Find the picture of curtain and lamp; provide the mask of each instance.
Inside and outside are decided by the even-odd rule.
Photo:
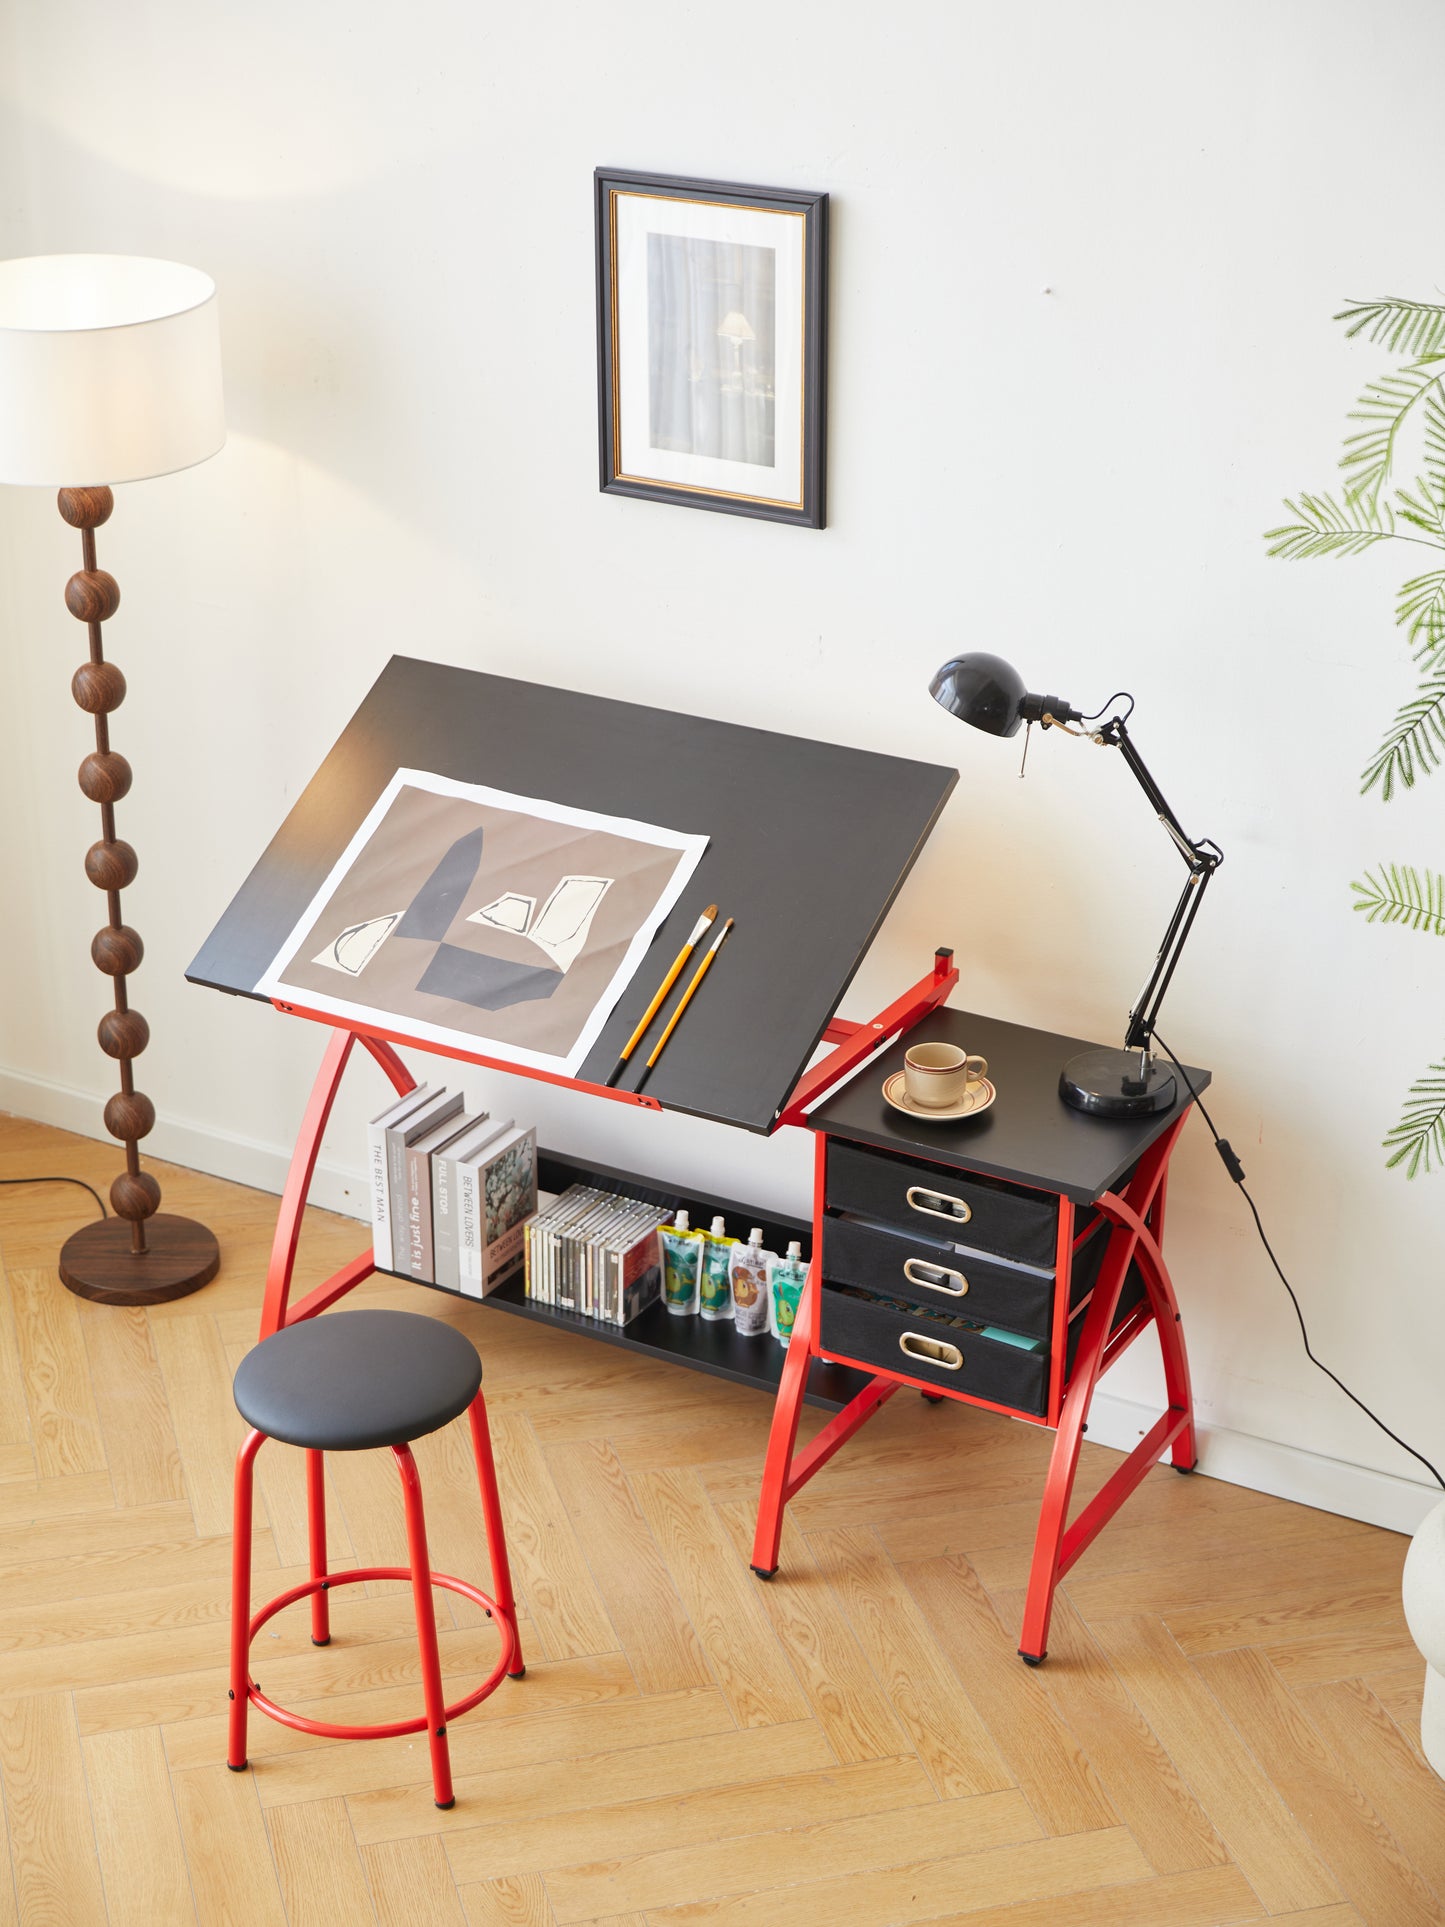
[[[597,171],[599,397],[602,490],[820,527],[824,526],[824,402],[827,196]]]

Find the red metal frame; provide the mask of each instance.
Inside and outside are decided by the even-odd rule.
[[[1179,1469],[1192,1470],[1195,1452],[1189,1377],[1177,1305],[1161,1249],[1169,1159],[1188,1112],[1147,1153],[1123,1195],[1105,1194],[1097,1207],[1112,1224],[1103,1270],[1082,1316],[1085,1323],[1072,1371],[1065,1371],[1071,1315],[1067,1282],[1077,1236],[1074,1205],[1060,1198],[1048,1408],[1043,1415],[1031,1414],[841,1356],[839,1362],[873,1374],[868,1385],[799,1454],[796,1436],[810,1360],[819,1355],[819,1278],[827,1147],[826,1134],[817,1134],[814,1197],[814,1256],[780,1381],[765,1463],[752,1566],[764,1578],[776,1571],[784,1508],[794,1495],[901,1385],[935,1398],[953,1398],[1057,1431],[1043,1497],[1020,1646],[1021,1654],[1035,1664],[1044,1657],[1054,1587],[1166,1449]],[[260,1336],[328,1309],[375,1270],[369,1249],[292,1305],[290,1292],[304,1208],[327,1119],[353,1046],[359,1040],[402,1095],[416,1086],[392,1045],[397,1043],[657,1110],[657,1100],[464,1052],[440,1052],[412,1037],[278,1002],[275,1008],[325,1024],[331,1033],[293,1152],[267,1276]],[[1151,1323],[1158,1329],[1170,1407],[1071,1525],[1067,1517],[1088,1408],[1100,1377]],[[810,1108],[877,1050],[943,1004],[959,979],[949,950],[938,950],[931,971],[870,1022],[831,1021],[822,1036],[832,1051],[801,1077],[773,1126],[804,1125]],[[1137,1263],[1147,1290],[1142,1303],[1116,1328],[1112,1318],[1131,1263]],[[313,1595],[313,1637],[327,1637],[325,1595],[314,1563],[312,1585],[291,1596]],[[502,1577],[497,1596],[511,1606],[510,1581]]]
[[[876,1375],[801,1453],[796,1451],[796,1438],[810,1358],[820,1355],[821,1276],[828,1140],[820,1131],[815,1150],[813,1259],[780,1382],[765,1462],[751,1568],[765,1579],[776,1573],[785,1505],[902,1384],[1055,1429],[1056,1435],[1043,1493],[1019,1646],[1021,1656],[1034,1665],[1045,1658],[1053,1598],[1060,1580],[1167,1449],[1180,1471],[1195,1465],[1191,1388],[1178,1308],[1160,1245],[1169,1159],[1188,1116],[1187,1109],[1141,1159],[1123,1194],[1106,1193],[1097,1206],[1112,1227],[1100,1274],[1082,1315],[1084,1324],[1071,1372],[1066,1366],[1071,1315],[1069,1281],[1076,1240],[1074,1206],[1059,1198],[1048,1412],[1040,1417],[830,1352],[829,1358]],[[1070,1525],[1067,1517],[1089,1409],[1099,1378],[1151,1323],[1158,1330],[1170,1406]],[[1116,1327],[1114,1316],[1131,1265],[1137,1265],[1146,1290],[1142,1302]]]
[[[267,1435],[253,1428],[238,1452],[233,1497],[233,1551],[228,1764],[234,1772],[247,1767],[247,1713],[252,1704],[271,1718],[298,1731],[334,1739],[384,1738],[427,1731],[436,1805],[449,1809],[454,1803],[447,1736],[449,1723],[493,1693],[503,1677],[521,1678],[524,1672],[496,1478],[483,1395],[479,1392],[467,1410],[493,1573],[492,1596],[456,1577],[435,1572],[430,1565],[420,1481],[409,1444],[392,1445],[403,1488],[409,1561],[407,1567],[363,1567],[328,1573],[325,1537],[323,1453],[307,1450],[310,1577],[252,1613],[250,1599],[254,1461]],[[304,1598],[312,1599],[312,1641],[324,1645],[329,1639],[329,1594],[335,1587],[375,1579],[411,1580],[425,1708],[422,1716],[404,1721],[359,1725],[319,1721],[282,1707],[267,1697],[249,1671],[250,1647],[260,1629],[279,1612]],[[481,1685],[449,1705],[444,1700],[432,1592],[437,1587],[458,1593],[485,1609],[501,1634],[501,1657]]]

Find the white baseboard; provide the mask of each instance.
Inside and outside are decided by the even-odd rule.
[[[1197,1422],[1198,1474],[1410,1535],[1441,1499],[1440,1488],[1242,1432]],[[1157,1420],[1160,1411],[1099,1391],[1095,1394],[1088,1421],[1089,1441],[1128,1451]]]
[[[160,1116],[145,1143],[144,1154],[277,1195],[282,1191],[292,1150],[187,1120]],[[109,1143],[100,1116],[102,1097],[0,1067],[0,1109]],[[318,1160],[311,1186],[310,1203],[365,1221],[370,1217],[361,1161],[352,1170]]]
[[[1441,1497],[1437,1488],[1249,1434],[1200,1423],[1198,1430],[1199,1474],[1399,1532],[1412,1533]],[[145,1148],[159,1158],[276,1195],[282,1191],[291,1150],[189,1121],[170,1118],[158,1120]],[[98,1097],[0,1067],[0,1109],[92,1137],[101,1137]],[[1089,1423],[1089,1441],[1128,1451],[1153,1424],[1159,1412],[1100,1390],[1093,1401]],[[364,1221],[370,1216],[361,1161],[353,1168],[317,1163],[310,1202]]]

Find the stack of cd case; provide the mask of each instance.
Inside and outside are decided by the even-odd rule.
[[[538,1303],[577,1313],[619,1326],[630,1322],[662,1295],[657,1230],[673,1216],[670,1208],[576,1183],[540,1211],[525,1227],[526,1296]]]

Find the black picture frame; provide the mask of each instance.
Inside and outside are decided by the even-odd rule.
[[[828,194],[600,167],[594,172],[600,487],[602,492],[821,529],[826,526],[826,396],[828,261]],[[794,501],[781,501],[734,490],[670,482],[623,470],[618,416],[620,327],[616,237],[617,196],[631,194],[690,202],[702,201],[803,217],[801,431],[798,498]]]

